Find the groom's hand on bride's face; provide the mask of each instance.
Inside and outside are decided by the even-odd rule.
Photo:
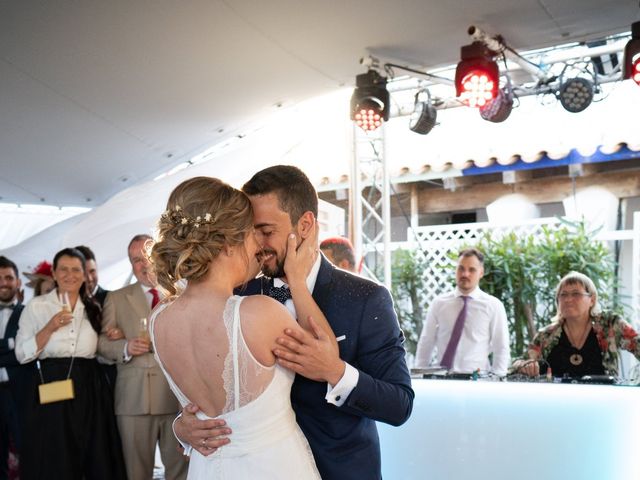
[[[313,333],[300,329],[285,329],[284,335],[276,339],[279,347],[274,350],[274,354],[277,358],[280,365],[308,378],[317,381],[326,381],[332,385],[336,385],[344,374],[345,364],[339,357],[339,351],[337,342],[333,341],[320,328],[313,319],[309,317],[309,322],[313,330]]]
[[[215,419],[200,420],[195,416],[199,409],[196,405],[190,404],[184,408],[181,416],[175,421],[174,428],[176,436],[181,440],[189,444],[200,453],[205,456],[212,454],[219,448],[231,442],[226,436],[231,434],[231,429],[227,427],[225,420]]]

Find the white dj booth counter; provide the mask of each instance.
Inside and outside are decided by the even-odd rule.
[[[429,379],[412,379],[415,395],[412,417],[400,428],[378,423],[382,453],[383,479],[389,480],[640,480],[640,388],[635,386],[596,385]]]

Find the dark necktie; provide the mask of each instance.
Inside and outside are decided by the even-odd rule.
[[[452,370],[453,362],[459,342],[463,330],[467,312],[467,303],[470,297],[466,296],[462,296],[463,306],[456,320],[450,339],[440,363],[449,370]]]
[[[151,306],[152,310],[159,302],[160,298],[157,289],[153,288],[150,288],[148,292],[152,295],[152,299]]]
[[[275,299],[284,305],[287,300],[292,298],[291,293],[288,287],[284,285],[280,287],[272,286],[269,291],[268,296]]]
[[[0,311],[7,309],[14,310],[15,306],[15,304],[0,304]]]

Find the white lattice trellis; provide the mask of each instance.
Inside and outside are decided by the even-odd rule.
[[[499,237],[513,232],[519,235],[537,235],[541,234],[543,226],[553,226],[559,224],[560,220],[553,218],[543,218],[516,224],[506,225],[494,225],[488,222],[418,227],[409,232],[408,238],[414,238],[413,248],[422,253],[426,263],[424,274],[426,289],[426,300],[428,305],[440,294],[451,289],[455,262],[449,256],[451,251],[455,252],[465,245],[474,244],[486,233],[490,231],[491,237]]]
[[[495,225],[488,222],[418,227],[409,230],[408,237],[415,239],[401,247],[421,252],[426,262],[424,274],[426,289],[426,301],[428,306],[437,296],[451,288],[455,263],[449,256],[451,252],[455,252],[465,245],[476,243],[485,233],[489,232],[493,238],[514,232],[518,235],[541,235],[544,226],[551,227],[559,225],[561,221],[556,218],[541,218],[525,222],[506,225]],[[635,212],[632,230],[607,232],[602,232],[597,236],[602,240],[619,240],[632,241],[632,273],[630,293],[632,310],[629,319],[640,325],[640,212]]]
[[[632,242],[633,240],[632,261],[632,289],[631,287],[632,303],[635,316],[636,324],[640,323],[640,212],[635,212],[633,219]]]

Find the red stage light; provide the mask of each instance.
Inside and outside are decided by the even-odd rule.
[[[473,70],[465,75],[462,81],[462,91],[460,94],[462,101],[472,107],[482,107],[494,98],[493,92],[495,83],[489,75],[488,73],[482,70]]]
[[[487,48],[482,42],[475,42],[470,45],[463,46],[461,50],[461,60],[457,65],[455,78],[456,94],[466,104],[472,107],[482,107],[492,100],[497,97],[499,88],[499,70],[497,64],[493,59],[494,53]]]
[[[640,86],[640,21],[638,22],[634,22],[631,26],[632,39],[626,44],[624,52],[624,62],[623,79],[631,78],[634,82]]]
[[[639,85],[640,87],[640,55],[633,63],[632,68],[632,72],[631,77],[635,83]]]
[[[382,108],[381,104],[373,107],[365,106],[361,106],[360,110],[354,114],[354,122],[365,131],[372,131],[382,125]],[[368,99],[362,103],[376,103],[373,99]]]
[[[360,127],[366,131],[371,131],[376,129],[381,126],[383,122],[389,120],[389,93],[386,88],[387,78],[380,76],[375,70],[370,70],[365,74],[361,74],[356,77],[356,88],[353,93],[351,100],[351,119]]]

